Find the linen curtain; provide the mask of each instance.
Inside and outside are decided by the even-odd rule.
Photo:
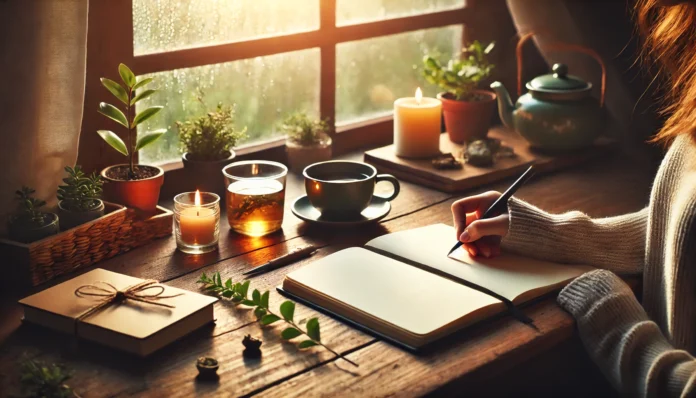
[[[55,204],[56,189],[63,176],[64,166],[73,166],[76,160],[83,108],[85,83],[88,0],[0,0],[0,97],[0,204],[1,230],[5,229],[8,215],[17,207],[13,202],[14,191],[25,185],[36,188],[38,198],[46,200],[51,205]]]

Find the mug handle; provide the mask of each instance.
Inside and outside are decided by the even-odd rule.
[[[387,181],[392,184],[394,189],[390,196],[374,195],[388,201],[391,201],[396,198],[400,191],[400,184],[398,180],[393,176],[389,174],[380,174],[376,176],[376,183],[383,181]]]

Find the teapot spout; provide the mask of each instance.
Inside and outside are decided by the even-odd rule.
[[[498,105],[499,115],[504,125],[509,128],[514,128],[513,117],[513,112],[515,108],[513,103],[507,90],[501,83],[496,81],[489,86],[496,92]]]

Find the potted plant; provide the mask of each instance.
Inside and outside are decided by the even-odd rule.
[[[239,131],[234,128],[235,111],[233,106],[226,106],[219,102],[215,110],[194,119],[183,122],[175,122],[178,128],[184,168],[189,171],[191,176],[195,176],[196,188],[210,192],[223,193],[225,189],[223,176],[221,172],[224,167],[232,162],[235,156],[233,148],[239,140],[245,137],[246,129]],[[199,90],[198,100],[203,104],[203,94]]]
[[[135,157],[137,152],[158,139],[165,133],[167,129],[161,129],[149,132],[136,139],[136,127],[163,110],[163,106],[156,106],[150,107],[136,114],[134,109],[137,102],[154,94],[156,90],[151,89],[141,90],[154,79],[145,77],[138,82],[132,71],[125,64],[120,64],[118,70],[124,86],[108,78],[101,78],[101,82],[107,90],[113,94],[124,106],[125,112],[113,105],[103,102],[99,104],[99,112],[126,129],[127,143],[113,132],[108,130],[99,130],[98,134],[114,149],[125,156],[129,157],[129,163],[110,166],[101,171],[101,175],[107,182],[104,187],[104,192],[106,200],[124,205],[135,209],[146,215],[151,215],[155,213],[161,187],[164,180],[164,173],[161,168],[147,165],[135,165]]]
[[[432,56],[425,56],[423,60],[424,66],[423,75],[428,82],[438,86],[445,91],[436,96],[442,101],[445,125],[452,142],[462,143],[485,138],[496,106],[496,94],[492,91],[477,89],[478,85],[491,74],[494,65],[489,63],[488,56],[494,47],[494,43],[485,46],[477,40],[463,49],[459,58],[450,60],[445,66]]]
[[[18,210],[16,215],[12,217],[8,226],[8,231],[10,239],[24,243],[29,243],[59,233],[59,217],[54,213],[46,213],[41,211],[40,208],[45,206],[46,202],[33,197],[35,190],[25,186],[16,192],[16,197],[19,202]]]
[[[331,130],[330,125],[327,120],[314,120],[308,117],[305,113],[297,112],[287,116],[281,125],[281,130],[287,135],[286,148],[290,169],[296,172],[301,172],[309,165],[315,163],[330,160],[332,155],[332,140],[329,134]]]
[[[101,199],[103,181],[95,172],[88,176],[82,171],[78,164],[75,168],[69,167],[64,167],[69,176],[63,179],[64,185],[60,185],[57,192],[58,204],[58,212],[62,229],[66,230],[98,218],[104,215],[104,204]]]

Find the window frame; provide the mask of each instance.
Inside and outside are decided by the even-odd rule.
[[[335,120],[336,91],[336,46],[341,43],[373,38],[425,29],[457,25],[463,25],[463,42],[471,35],[472,27],[476,25],[477,3],[482,0],[467,0],[464,7],[435,12],[348,25],[336,26],[336,0],[319,0],[320,21],[318,29],[282,35],[135,56],[133,49],[133,34],[132,1],[128,0],[91,2],[89,10],[87,76],[79,161],[86,170],[97,170],[112,164],[123,163],[124,159],[105,145],[94,131],[103,127],[103,120],[96,111],[99,102],[110,100],[106,91],[97,83],[102,76],[114,77],[118,63],[125,63],[140,75],[177,69],[195,67],[307,49],[318,48],[320,52],[320,118]],[[338,125],[333,136],[334,154],[341,154],[361,148],[389,144],[392,140],[393,119],[390,115],[353,123]],[[266,142],[249,144],[234,150],[239,154],[248,154],[284,146],[285,138],[278,138]],[[168,171],[182,167],[181,160],[159,166]]]

